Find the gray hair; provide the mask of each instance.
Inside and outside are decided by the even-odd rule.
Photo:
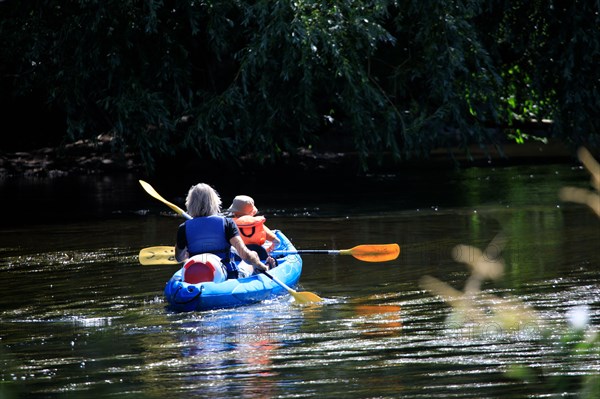
[[[199,184],[192,186],[188,192],[186,200],[186,207],[189,214],[193,217],[210,216],[219,214],[221,211],[221,206],[222,202],[219,195],[209,184],[199,183]]]

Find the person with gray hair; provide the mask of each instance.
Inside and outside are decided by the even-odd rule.
[[[239,278],[246,277],[256,272],[265,271],[269,269],[268,265],[262,263],[257,252],[248,249],[240,236],[238,228],[232,219],[220,215],[222,202],[218,193],[208,184],[200,183],[191,187],[187,194],[186,203],[187,212],[193,218],[181,224],[178,229],[175,250],[175,257],[180,262],[195,255],[206,253],[211,253],[217,255],[227,270],[227,278]],[[238,267],[232,258],[231,247],[235,248],[239,257],[254,268],[249,270],[251,268]],[[273,264],[275,260],[267,259],[267,264]]]

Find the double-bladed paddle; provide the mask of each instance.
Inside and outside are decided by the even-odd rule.
[[[379,244],[375,245],[359,245],[352,248],[343,250],[306,250],[284,251],[273,251],[270,256],[275,256],[295,254],[317,254],[340,255],[350,255],[360,260],[368,262],[383,262],[393,260],[399,256],[400,248],[398,244]],[[162,246],[156,246],[142,249],[139,254],[139,260],[142,265],[177,264],[174,255],[174,247]]]

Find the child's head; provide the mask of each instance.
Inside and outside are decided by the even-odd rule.
[[[254,204],[254,200],[250,197],[245,195],[237,195],[234,199],[231,205],[226,211],[233,213],[235,217],[238,217],[247,215],[254,216],[258,211]]]

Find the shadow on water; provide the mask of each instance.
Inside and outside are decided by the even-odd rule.
[[[302,176],[284,185],[272,182],[257,189],[213,182],[227,206],[234,194],[252,194],[271,228],[281,228],[299,249],[343,249],[366,243],[399,243],[402,249],[398,260],[381,263],[364,263],[349,256],[305,255],[300,288],[327,298],[320,306],[296,306],[285,296],[244,308],[177,314],[166,309],[161,289],[175,270],[172,266],[139,266],[136,256],[141,247],[172,244],[179,219],[140,189],[135,176],[69,178],[46,181],[2,181],[0,188],[5,204],[0,231],[0,313],[0,397],[150,397],[185,394],[203,397],[344,397],[502,397],[547,396],[555,393],[542,382],[525,387],[503,374],[512,363],[545,366],[561,374],[567,365],[555,348],[538,342],[535,331],[505,332],[491,327],[483,336],[447,328],[448,305],[420,289],[419,278],[430,274],[461,290],[470,271],[450,258],[452,248],[461,243],[483,248],[502,230],[510,239],[503,253],[507,268],[503,280],[485,287],[495,296],[513,295],[533,305],[550,324],[560,327],[565,323],[565,313],[572,305],[589,304],[592,325],[600,322],[600,262],[595,244],[600,240],[599,222],[583,207],[560,203],[556,194],[562,185],[588,185],[586,172],[563,164],[496,169],[486,168],[395,176],[361,176],[352,181],[315,181]],[[183,195],[194,180],[184,178],[151,183],[166,198],[183,207]],[[569,375],[576,376],[600,367],[599,359],[569,365]],[[576,388],[567,386],[565,393],[575,395]]]

